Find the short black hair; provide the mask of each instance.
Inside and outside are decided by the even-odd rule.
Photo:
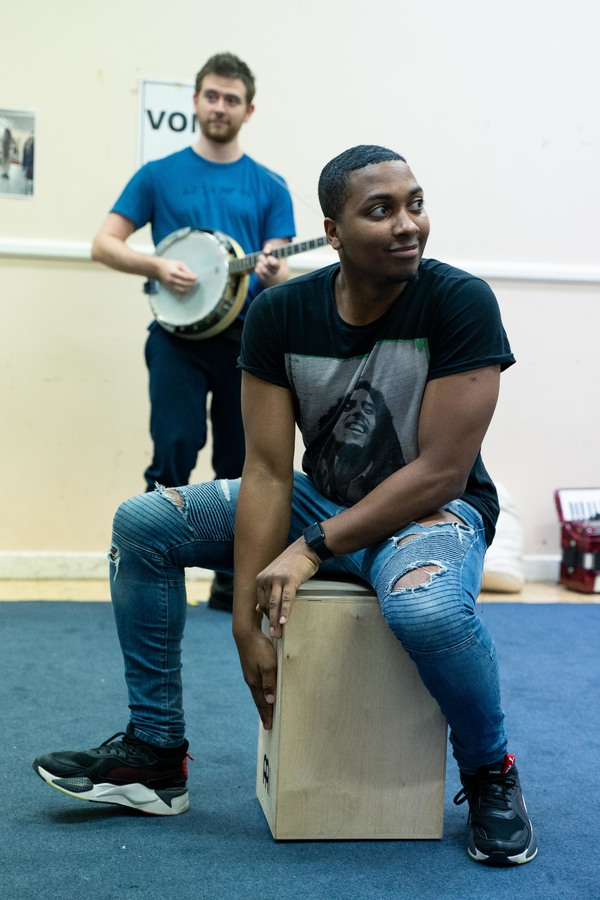
[[[195,86],[196,95],[200,92],[202,81],[206,75],[215,75],[223,78],[238,79],[245,83],[247,104],[251,103],[255,94],[255,77],[247,64],[234,54],[226,52],[213,55],[204,65],[196,75]]]
[[[405,158],[396,152],[384,147],[376,145],[358,145],[343,152],[326,164],[321,173],[318,185],[318,195],[323,214],[326,218],[337,219],[341,216],[344,206],[349,195],[349,176],[351,172],[363,168],[368,165],[389,161],[399,161],[406,162]]]

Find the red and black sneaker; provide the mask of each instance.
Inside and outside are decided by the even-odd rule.
[[[62,751],[37,757],[32,766],[43,780],[52,787],[76,799],[127,806],[145,813],[157,815],[177,815],[186,811],[189,806],[187,778],[188,741],[172,752],[153,747],[135,737],[129,724],[127,731],[117,733],[97,748],[84,751]]]
[[[467,800],[469,804],[469,821],[471,828],[468,844],[469,855],[476,861],[499,866],[523,864],[533,860],[537,853],[537,845],[532,825],[528,816],[513,755],[507,754],[497,764],[481,767],[475,775],[461,773],[462,789],[453,800],[458,805]]]

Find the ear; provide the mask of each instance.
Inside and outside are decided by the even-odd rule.
[[[251,104],[248,104],[245,116],[243,120],[243,123],[247,123],[248,121],[251,117],[253,113],[255,108],[253,103],[249,103]]]
[[[338,234],[337,222],[330,218],[325,218],[324,223],[325,234],[331,247],[335,250],[339,250],[341,248],[342,244]]]

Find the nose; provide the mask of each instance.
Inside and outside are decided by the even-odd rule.
[[[395,216],[393,226],[394,234],[409,234],[416,235],[420,230],[417,222],[412,218],[407,210],[403,209]]]

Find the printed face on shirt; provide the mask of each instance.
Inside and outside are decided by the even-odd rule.
[[[366,446],[373,432],[376,422],[376,406],[368,391],[364,388],[357,391],[347,398],[343,411],[333,431],[334,437],[342,443],[348,443]]]
[[[253,104],[248,104],[245,85],[241,79],[231,79],[209,74],[203,78],[199,92],[194,95],[194,108],[202,134],[206,137],[218,143],[228,143],[234,140],[244,123],[248,121],[254,110]]]
[[[430,225],[424,206],[423,192],[407,164],[394,160],[366,166],[349,174],[350,192],[339,220],[326,219],[326,227],[333,246],[338,251],[346,272],[386,284],[406,282],[416,274],[429,235]]]

